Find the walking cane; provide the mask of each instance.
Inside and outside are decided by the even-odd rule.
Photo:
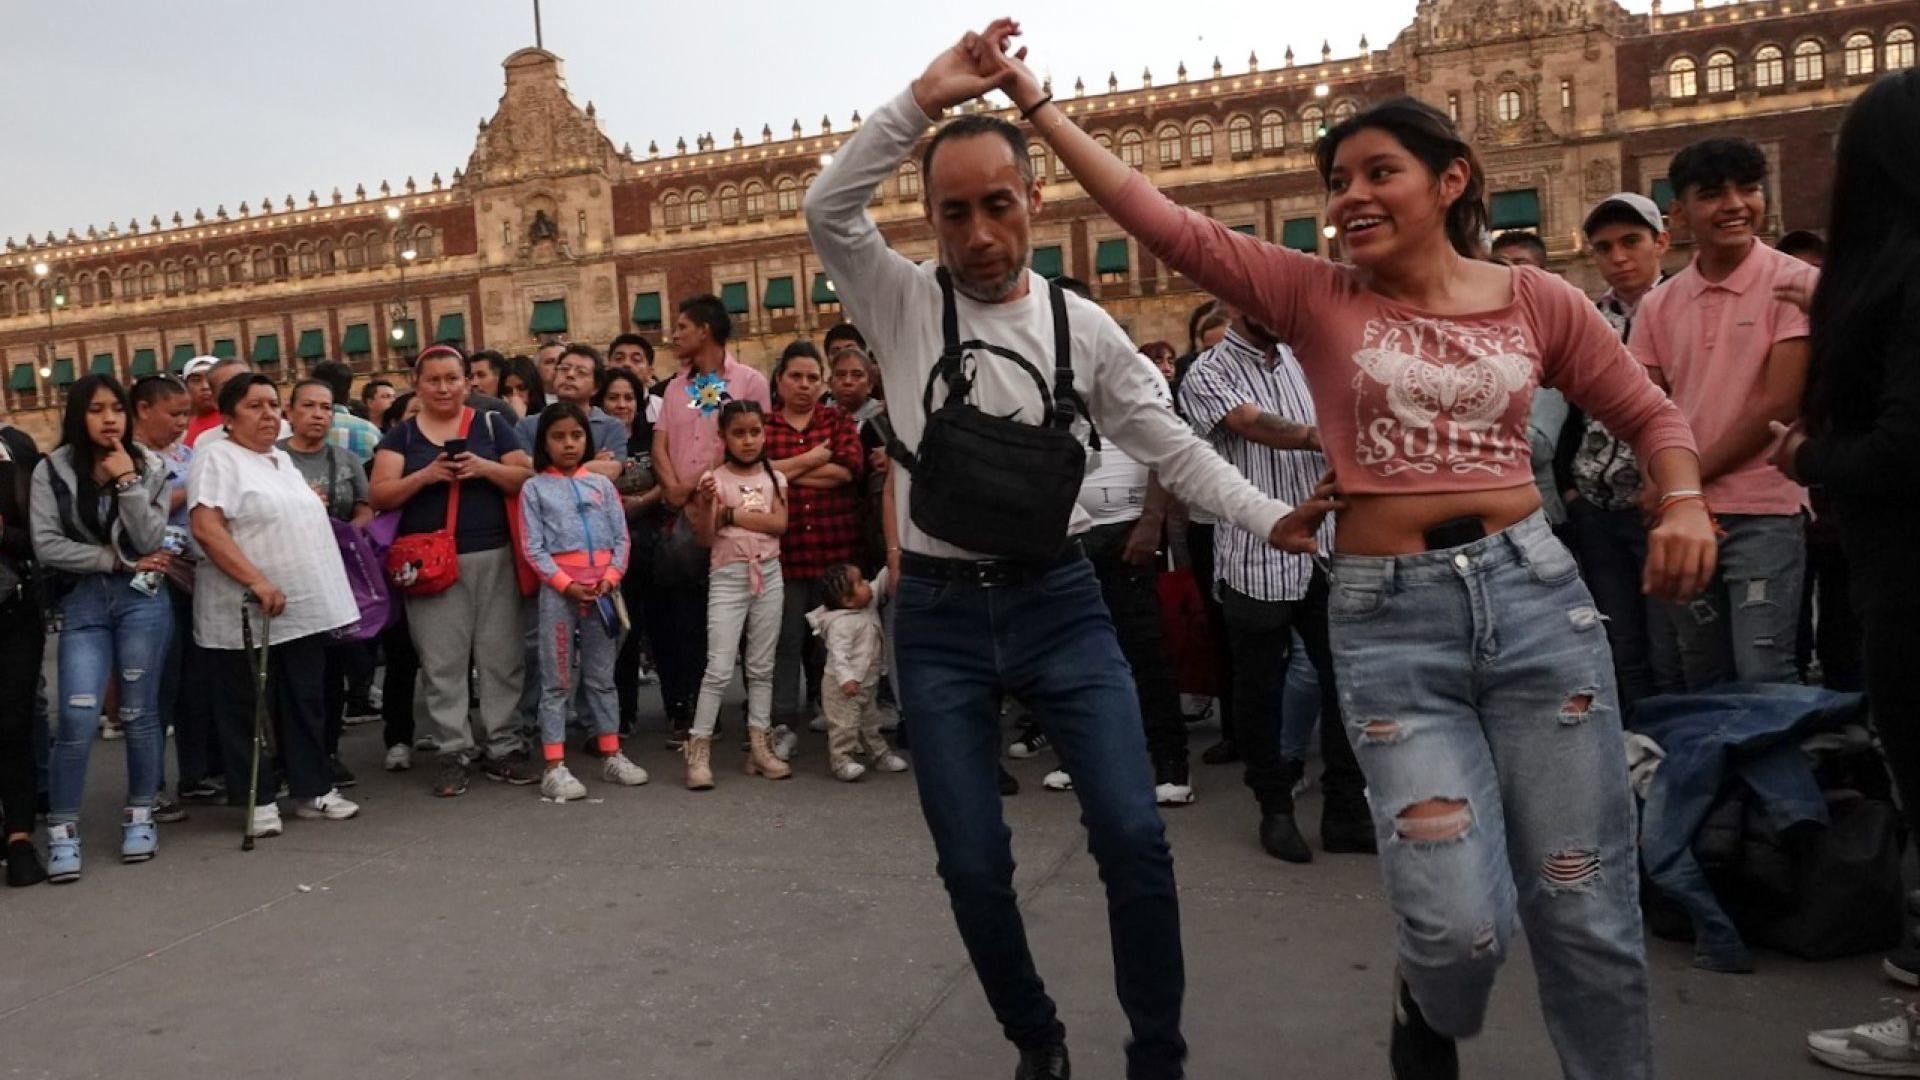
[[[262,643],[256,652],[248,604],[259,602],[250,592],[243,600],[242,609],[243,644],[247,659],[253,667],[255,693],[249,786],[244,815],[242,851],[252,851],[255,845],[254,814],[257,798],[262,749],[269,737],[270,726],[267,721],[268,701],[267,697],[270,647],[270,617],[262,610]]]

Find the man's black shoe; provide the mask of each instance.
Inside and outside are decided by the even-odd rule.
[[[1066,1045],[1062,1042],[1028,1050],[1023,1048],[1019,1065],[1014,1075],[1016,1080],[1069,1080],[1071,1073],[1070,1061]]]
[[[48,876],[31,841],[22,839],[6,845],[6,882],[9,887],[25,887],[45,882]]]
[[[998,778],[999,792],[1004,797],[1019,795],[1020,785],[1018,779],[1003,767],[998,768]]]
[[[1435,1032],[1427,1023],[1404,980],[1396,977],[1395,997],[1390,1049],[1390,1068],[1394,1080],[1458,1080],[1459,1072],[1455,1040]]]
[[[1321,829],[1322,844],[1325,851],[1332,854],[1347,853],[1377,854],[1377,836],[1370,817],[1363,816],[1324,814]]]
[[[1312,862],[1312,854],[1292,815],[1287,813],[1270,813],[1263,815],[1260,827],[1260,841],[1263,848],[1269,855],[1288,862],[1305,864]]]
[[[1224,739],[1204,751],[1201,756],[1203,763],[1211,765],[1228,764],[1240,761],[1241,757],[1236,745],[1231,739]]]

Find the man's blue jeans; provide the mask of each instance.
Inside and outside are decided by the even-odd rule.
[[[151,806],[159,783],[164,737],[160,723],[159,694],[173,627],[172,603],[166,589],[151,598],[130,587],[131,573],[84,575],[61,603],[62,626],[58,646],[60,721],[50,760],[49,824],[77,822],[83,797],[89,752],[96,736],[108,679],[119,679],[119,719],[124,727],[128,777],[127,806]]]
[[[1719,545],[1719,566],[1714,580],[1700,598],[1672,610],[1679,637],[1687,691],[1697,692],[1730,682],[1757,683],[1798,683],[1796,660],[1798,616],[1806,558],[1804,515],[1724,515],[1719,519],[1726,533]]]
[[[1153,795],[1154,782],[1135,688],[1090,562],[1078,557],[1015,585],[995,587],[943,582],[909,554],[896,595],[896,640],[902,706],[913,719],[913,748],[920,798],[960,933],[1005,1036],[1021,1047],[1045,1045],[1065,1033],[1034,965],[1013,887],[1014,865],[997,782],[1000,737],[995,700],[1008,693],[1026,703],[1054,741],[1064,768],[1071,774],[1102,880],[1106,885],[1118,998],[1132,1025],[1128,1072],[1130,1079],[1181,1077],[1186,1045],[1179,1031],[1184,971],[1173,861]]]

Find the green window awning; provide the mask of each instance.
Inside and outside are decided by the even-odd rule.
[[[325,332],[322,328],[301,330],[294,355],[302,359],[314,360],[324,358],[326,354],[325,343]]]
[[[1539,193],[1535,188],[1515,191],[1495,192],[1491,198],[1491,229],[1498,230],[1517,228],[1538,228],[1541,219]]]
[[[1064,274],[1064,258],[1062,246],[1054,245],[1033,248],[1031,262],[1033,271],[1050,280],[1060,277]]]
[[[464,344],[466,337],[464,319],[464,314],[458,313],[442,314],[437,320],[434,338],[435,343]]]
[[[794,279],[790,276],[773,277],[768,280],[764,297],[764,307],[769,310],[791,310],[796,306],[795,302]]]
[[[1232,231],[1250,236],[1257,236],[1257,226],[1251,222],[1243,224],[1232,226]]]
[[[660,293],[656,291],[636,294],[631,313],[631,322],[641,326],[659,327],[663,325],[662,302]]]
[[[130,374],[136,378],[157,374],[158,366],[156,350],[142,348],[134,351],[130,368]]]
[[[277,334],[260,334],[256,338],[252,351],[252,359],[254,363],[262,365],[277,365],[281,359],[279,338]]]
[[[1652,185],[1651,198],[1663,215],[1667,214],[1676,196],[1671,181],[1665,176],[1654,181]]]
[[[417,320],[408,318],[395,321],[389,329],[389,339],[394,348],[409,350],[418,349]]]
[[[747,314],[750,310],[748,285],[744,282],[730,282],[722,285],[721,298],[727,311],[735,315]]]
[[[1296,218],[1287,220],[1283,223],[1281,240],[1282,246],[1295,250],[1310,253],[1317,253],[1319,249],[1320,232],[1317,220],[1313,218]]]
[[[60,386],[69,386],[76,381],[75,361],[70,358],[57,358],[53,367],[53,381]]]
[[[347,326],[342,338],[341,350],[344,355],[363,355],[371,353],[371,332],[368,324],[358,323]]]
[[[14,366],[9,377],[9,388],[18,393],[28,393],[35,392],[37,386],[35,377],[35,373],[31,364],[19,364]]]
[[[175,345],[170,356],[169,369],[173,374],[179,374],[183,372],[186,365],[198,353],[195,345],[191,343],[180,343]]]
[[[89,365],[89,374],[111,376],[115,374],[115,357],[112,353],[94,354]]]
[[[817,305],[834,303],[838,304],[840,300],[828,276],[823,272],[817,272],[814,277],[811,293],[811,302]]]
[[[212,345],[211,355],[217,358],[225,359],[235,357],[237,353],[236,342],[232,339],[216,339]]]
[[[1124,274],[1128,272],[1130,263],[1127,241],[1123,238],[1100,240],[1096,248],[1095,271],[1101,274]]]
[[[528,331],[535,334],[555,334],[566,333],[568,326],[565,299],[535,300]]]

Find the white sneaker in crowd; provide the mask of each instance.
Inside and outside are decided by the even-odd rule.
[[[1890,1018],[1849,1028],[1837,1028],[1809,1033],[1806,1040],[1809,1053],[1821,1063],[1846,1072],[1861,1075],[1896,1077],[1920,1077],[1920,1032],[1912,1006]]]
[[[340,794],[337,788],[312,800],[302,800],[297,803],[295,809],[296,816],[303,819],[319,819],[339,821],[350,819],[359,813],[360,807]]]
[[[587,792],[583,784],[575,778],[565,764],[559,764],[551,768],[544,770],[540,784],[540,791],[542,796],[555,802],[585,799]]]
[[[1046,774],[1042,782],[1044,789],[1055,791],[1073,791],[1073,782],[1068,772],[1063,769],[1055,769]]]
[[[819,733],[826,733],[829,729],[829,723],[827,717],[822,713],[815,715],[809,723],[809,729],[814,732]]]
[[[866,774],[866,768],[859,762],[849,759],[845,759],[833,766],[832,774],[836,779],[851,783],[859,780]]]
[[[632,761],[623,753],[617,752],[603,759],[602,778],[608,782],[625,786],[637,786],[646,784],[650,776],[645,769]]]
[[[786,724],[773,726],[770,733],[772,753],[782,761],[789,761],[795,756],[799,743],[798,735]]]
[[[875,757],[873,763],[875,768],[883,772],[896,773],[907,771],[909,767],[907,761],[895,752],[890,750]]]
[[[413,750],[425,753],[438,753],[439,746],[436,736],[424,735],[416,738],[413,744]]]
[[[384,768],[388,771],[406,771],[412,768],[412,748],[406,744],[402,743],[390,747],[385,757]]]
[[[255,807],[252,811],[252,834],[255,838],[280,836],[283,831],[282,819],[277,805],[269,804]]]

